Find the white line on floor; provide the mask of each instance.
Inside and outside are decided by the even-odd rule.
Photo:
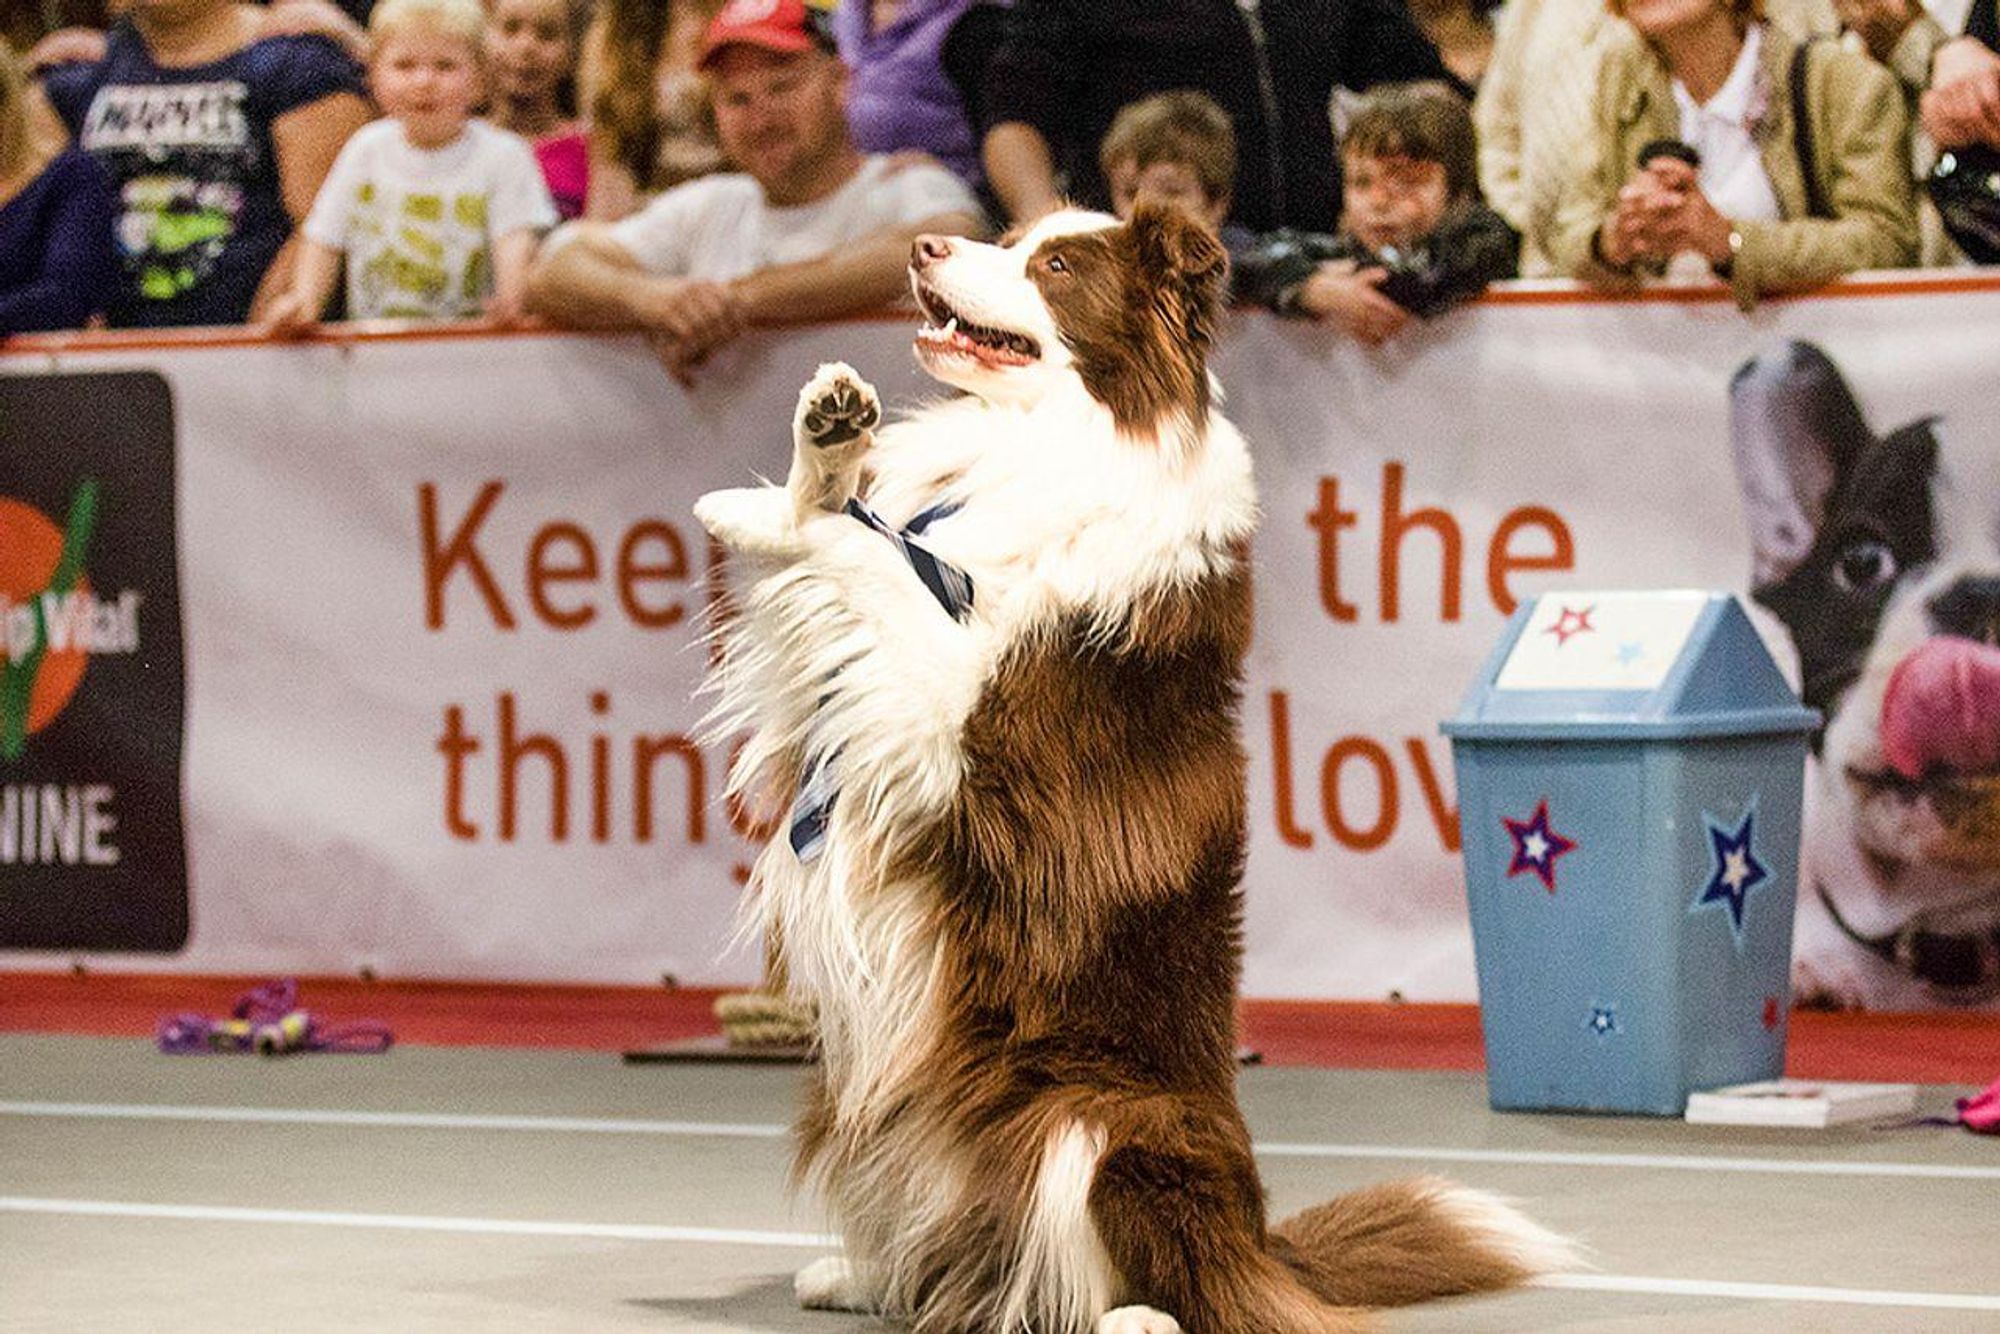
[[[336,1212],[0,1196],[0,1212],[148,1220],[293,1225],[466,1234],[602,1239],[815,1249],[837,1246],[837,1239],[821,1234],[695,1227]],[[1749,1300],[1961,1310],[2000,1311],[2000,1295],[1899,1291],[1596,1274],[1548,1276],[1534,1286],[1552,1289]]]
[[[2000,1311],[2000,1295],[1991,1295],[1855,1289],[1758,1283],[1594,1274],[1549,1275],[1532,1283],[1539,1288],[1696,1297],[1716,1297],[1757,1300],[1961,1310]]]
[[[1261,1157],[1329,1158],[1664,1170],[1985,1181],[2000,1180],[2000,1167],[1868,1160],[1801,1159],[1531,1150],[1493,1150],[1416,1146],[1259,1143],[1253,1147]]]
[[[350,1126],[392,1128],[523,1131],[569,1133],[782,1139],[790,1133],[781,1125],[693,1122],[615,1118],[583,1118],[513,1115],[441,1114],[323,1109],[264,1108],[182,1105],[65,1103],[0,1101],[0,1115],[37,1117]]]
[[[262,1224],[289,1224],[365,1229],[631,1240],[820,1249],[838,1246],[837,1238],[820,1234],[677,1226],[290,1210],[262,1208],[0,1196],[0,1212],[135,1219]]]
[[[790,1132],[776,1124],[691,1122],[609,1118],[583,1118],[175,1105],[0,1101],[0,1115],[52,1118],[150,1120],[432,1129],[782,1139]],[[2000,1181],[2000,1166],[1858,1160],[1485,1149],[1367,1144],[1258,1143],[1255,1151],[1264,1158],[1314,1158],[1707,1172],[1978,1181]]]

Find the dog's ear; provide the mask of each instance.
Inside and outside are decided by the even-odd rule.
[[[1755,586],[1761,588],[1784,579],[1806,557],[1826,516],[1830,496],[1875,439],[1850,389],[1829,357],[1815,345],[1793,340],[1742,365],[1730,385],[1732,446],[1752,541]]]
[[[1181,321],[1191,338],[1204,348],[1211,342],[1226,290],[1229,257],[1216,231],[1179,204],[1145,200],[1136,207],[1128,224],[1139,262],[1141,278],[1152,291],[1175,294],[1180,307]]]

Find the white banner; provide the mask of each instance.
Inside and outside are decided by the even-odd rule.
[[[193,931],[179,956],[90,955],[92,964],[199,971],[377,971],[380,975],[620,982],[747,982],[760,972],[756,945],[731,941],[731,919],[752,846],[719,800],[727,754],[695,744],[704,543],[689,510],[702,491],[784,469],[793,396],[820,360],[846,359],[901,402],[927,392],[899,322],[864,322],[745,341],[684,393],[630,337],[438,335],[282,347],[242,342],[93,343],[57,353],[0,353],[10,374],[151,368],[171,386],[178,453],[180,583],[187,668],[185,798]],[[1518,600],[1555,588],[1747,587],[1752,559],[1730,444],[1730,378],[1749,358],[1799,338],[1838,364],[1877,431],[1936,415],[1978,437],[1995,407],[2000,291],[1899,288],[1774,304],[1747,318],[1715,301],[1602,303],[1522,293],[1452,315],[1376,353],[1311,326],[1238,316],[1216,360],[1228,411],[1254,445],[1265,514],[1256,550],[1258,622],[1242,721],[1253,758],[1246,992],[1266,996],[1470,1000],[1474,989],[1449,751],[1439,732]],[[60,966],[70,951],[6,955],[14,965]],[[1791,667],[1789,635],[1765,616],[1772,643]],[[2000,916],[1990,867],[1982,910]]]

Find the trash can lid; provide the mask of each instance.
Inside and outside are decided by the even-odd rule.
[[[1734,594],[1694,590],[1551,593],[1519,608],[1444,732],[1457,740],[1636,740],[1809,734],[1819,726],[1820,714],[1800,703]]]

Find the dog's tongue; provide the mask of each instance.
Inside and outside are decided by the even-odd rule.
[[[2000,769],[2000,649],[1970,639],[1940,637],[1931,639],[1903,659],[1893,671],[1883,703],[1881,735],[1886,758],[1901,775],[1915,780],[1938,768],[1961,774]]]

